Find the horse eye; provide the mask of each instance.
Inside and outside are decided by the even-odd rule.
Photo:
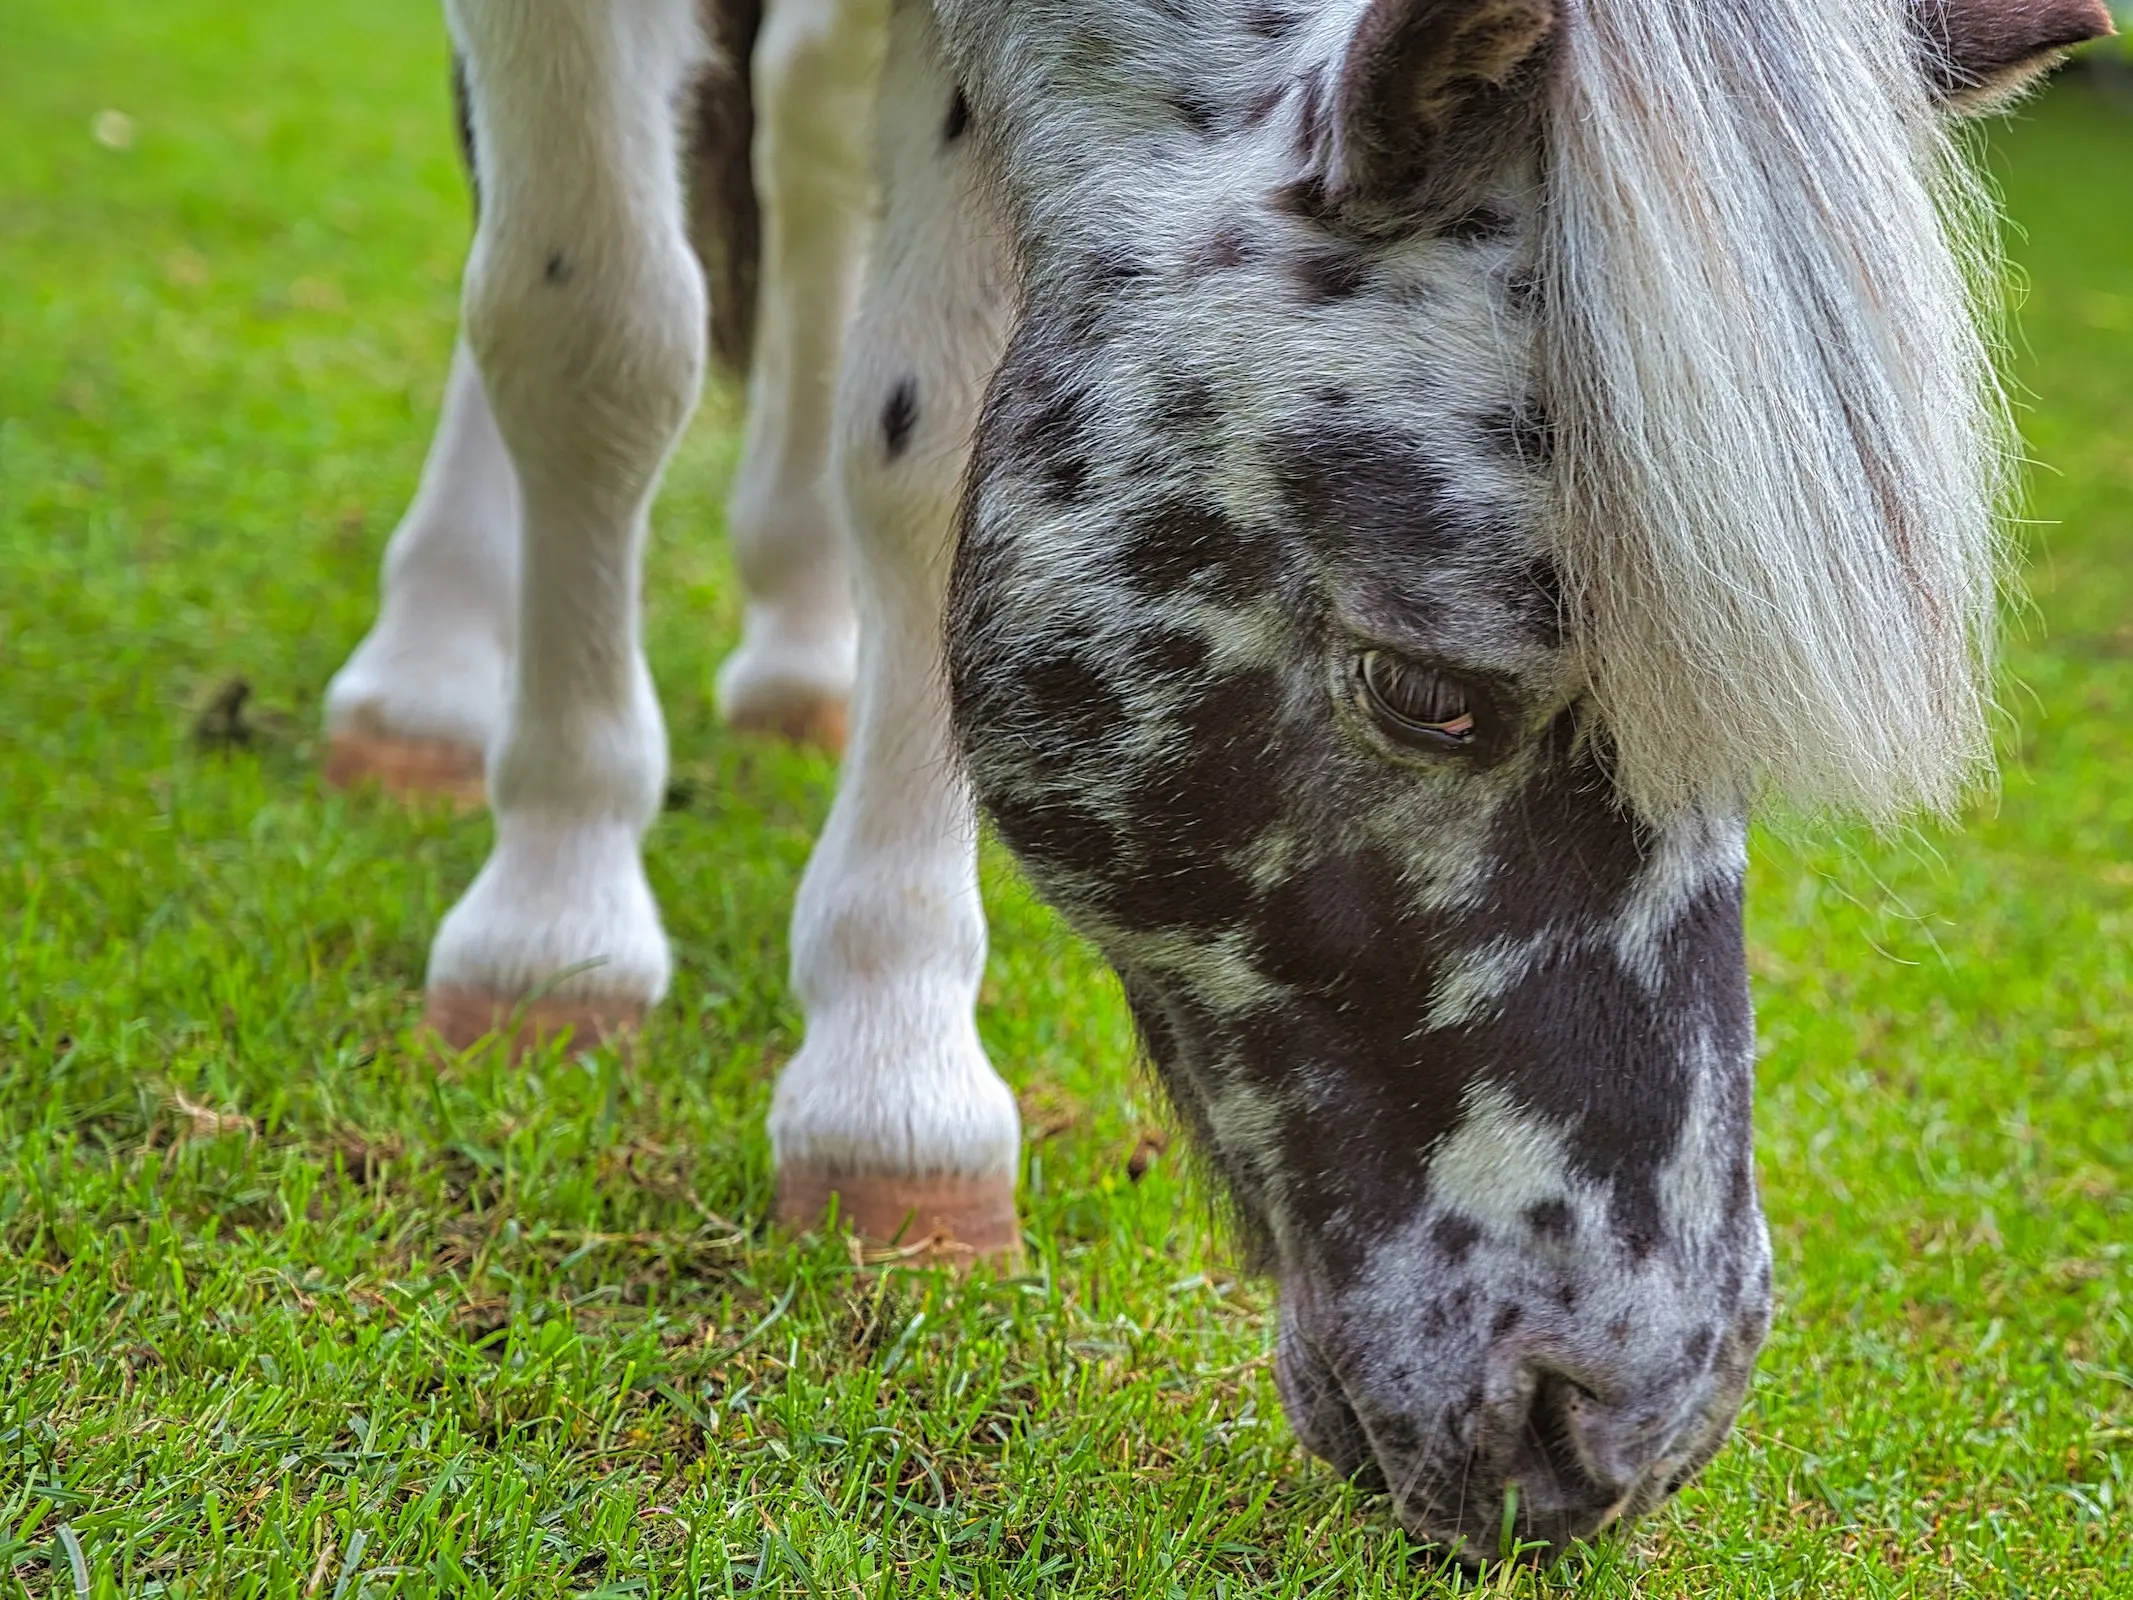
[[[1357,695],[1359,706],[1395,738],[1425,748],[1456,750],[1471,744],[1479,731],[1464,688],[1437,670],[1383,651],[1374,650],[1363,653],[1357,663]]]

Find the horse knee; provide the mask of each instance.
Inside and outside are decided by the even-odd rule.
[[[701,271],[680,232],[633,229],[620,238],[586,227],[535,231],[505,228],[479,245],[468,272],[464,322],[500,425],[524,476],[536,473],[559,486],[599,488],[633,501],[644,496],[700,395],[705,359],[705,295]]]

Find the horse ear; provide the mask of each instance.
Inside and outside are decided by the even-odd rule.
[[[1931,88],[1944,105],[1955,112],[1979,114],[1999,109],[2026,90],[2071,47],[2115,32],[2107,0],[1912,0],[1926,47],[1925,64]]]
[[[1541,68],[1558,23],[1560,0],[1370,0],[1351,37],[1335,97],[1328,179],[1332,198],[1350,213],[1408,214],[1462,209],[1465,198],[1487,179],[1512,143],[1530,130]]]

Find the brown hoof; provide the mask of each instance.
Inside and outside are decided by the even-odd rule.
[[[485,803],[484,752],[446,741],[393,738],[354,730],[331,733],[323,765],[323,777],[330,786],[347,790],[371,784],[402,801],[441,797],[460,809],[477,809]]]
[[[820,1228],[835,1196],[838,1225],[875,1249],[867,1253],[875,1261],[916,1260],[966,1266],[981,1261],[1003,1270],[1020,1265],[1022,1244],[1011,1174],[975,1178],[956,1175],[836,1175],[803,1163],[787,1163],[778,1171],[776,1212],[779,1222],[800,1231]]]
[[[728,719],[728,726],[737,731],[775,737],[792,743],[817,747],[834,756],[841,755],[848,737],[848,705],[842,698],[811,694],[797,695],[778,704],[736,711]]]
[[[514,1000],[455,986],[439,986],[427,992],[424,1025],[454,1051],[464,1051],[492,1034],[501,1037],[513,1062],[544,1041],[567,1031],[578,1046],[627,1041],[643,1022],[643,1008],[616,1001],[601,1002],[548,998]]]

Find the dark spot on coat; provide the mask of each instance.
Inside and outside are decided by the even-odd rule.
[[[1188,375],[1167,381],[1160,386],[1151,417],[1163,432],[1182,443],[1201,449],[1208,444],[1221,419],[1211,385],[1203,378]]]
[[[1455,1266],[1462,1265],[1481,1236],[1480,1227],[1469,1218],[1451,1213],[1439,1219],[1432,1229],[1432,1241],[1448,1263]]]
[[[1175,1060],[1178,1053],[1177,1033],[1168,1015],[1144,995],[1138,994],[1127,984],[1126,993],[1130,1016],[1144,1052],[1152,1063],[1166,1064]]]
[[[1185,127],[1196,135],[1206,137],[1218,132],[1221,119],[1221,106],[1190,90],[1175,93],[1169,97],[1169,103]]]
[[[1323,854],[1278,878],[1263,891],[1256,925],[1264,932],[1258,966],[1267,977],[1321,1003],[1323,1017],[1339,1019],[1322,1045],[1315,1041],[1292,1044],[1298,1060],[1354,1054],[1356,1039],[1368,1039],[1367,1060],[1412,1023],[1411,1001],[1370,980],[1370,958],[1382,945],[1411,950],[1423,941],[1418,931],[1389,900],[1398,880],[1398,866],[1377,849],[1367,848]],[[1441,1094],[1442,1079],[1402,1085],[1377,1076],[1345,1073],[1347,1092],[1357,1098],[1356,1125],[1373,1128],[1373,1144],[1387,1151],[1427,1149],[1436,1143],[1457,1113],[1456,1097]],[[1293,750],[1285,768],[1302,774],[1314,765],[1306,750]],[[1402,1189],[1426,1181],[1425,1170],[1410,1163],[1410,1171],[1395,1178]],[[1405,1208],[1402,1199],[1387,1212]]]
[[[1571,1129],[1565,1148],[1576,1173],[1609,1189],[1606,1241],[1634,1261],[1646,1258],[1666,1240],[1658,1188],[1661,1168],[1677,1146],[1691,1088],[1689,1040],[1707,1038],[1728,1056],[1746,1061],[1750,1035],[1737,882],[1727,873],[1670,930],[1659,964],[1666,977],[1655,992],[1624,973],[1612,949],[1562,945],[1531,967],[1504,996],[1486,1030],[1490,1051],[1519,1063],[1519,1097],[1535,1114],[1564,1120]],[[1573,710],[1557,717],[1536,744],[1536,779],[1492,829],[1495,907],[1488,920],[1499,938],[1530,937],[1545,925],[1524,908],[1546,906],[1545,920],[1578,906],[1590,925],[1603,926],[1645,872],[1652,840],[1648,826],[1620,809],[1595,802],[1607,790],[1601,753],[1582,740]],[[1711,924],[1684,932],[1706,899]],[[1718,1010],[1728,1013],[1722,1029],[1710,1020]]]
[[[1303,18],[1301,13],[1288,7],[1269,3],[1255,3],[1246,9],[1243,25],[1252,33],[1262,38],[1277,39],[1288,37],[1301,23]]]
[[[1727,1223],[1738,1224],[1749,1212],[1756,1201],[1753,1162],[1745,1151],[1734,1162],[1729,1169],[1726,1193],[1725,1215]]]
[[[1047,459],[1038,475],[1053,500],[1063,505],[1075,503],[1084,495],[1091,470],[1086,457],[1074,451],[1064,451]]]
[[[1246,226],[1241,221],[1231,220],[1220,226],[1191,256],[1191,264],[1202,269],[1218,271],[1231,270],[1245,265],[1258,255],[1258,246]]]
[[[1720,1299],[1730,1303],[1739,1301],[1742,1289],[1744,1274],[1742,1266],[1738,1259],[1730,1259],[1721,1278]],[[1767,1273],[1767,1262],[1763,1269]]]
[[[1314,247],[1300,253],[1289,263],[1291,275],[1309,300],[1322,302],[1353,296],[1365,286],[1372,272],[1372,261],[1360,251],[1334,245]]]
[[[1116,829],[1101,815],[1070,800],[1049,796],[1031,796],[1010,791],[995,795],[987,809],[1003,841],[1026,863],[1043,873],[1062,870],[1084,875],[1098,875],[1118,869],[1126,848]]]
[[[1178,712],[1177,757],[1143,767],[1137,758],[1124,766],[1125,789],[1113,792],[1119,827],[1129,839],[1164,840],[1160,854],[1140,863],[1125,862],[1095,894],[1093,908],[1111,926],[1142,930],[1163,929],[1205,941],[1248,921],[1256,891],[1233,852],[1265,826],[1278,803],[1269,786],[1259,781],[1265,762],[1271,675],[1246,673],[1220,679],[1200,689]],[[1061,897],[1061,907],[1073,916],[1077,908],[1072,897]],[[1206,1049],[1210,1042],[1203,1027],[1196,1042]]]
[[[907,375],[893,386],[884,404],[881,416],[881,425],[885,451],[888,457],[893,460],[901,456],[907,449],[918,418],[917,379]]]
[[[1239,924],[1251,910],[1252,885],[1243,871],[1215,853],[1167,854],[1136,870],[1117,875],[1105,905],[1106,913],[1124,926],[1152,929],[1157,927],[1212,938]]]
[[[1086,489],[1090,471],[1086,457],[1087,400],[1072,380],[1070,363],[1050,361],[1045,350],[1027,345],[1016,348],[996,381],[985,420],[980,458],[1026,476],[1056,504],[1078,503]]]
[[[1078,744],[1093,744],[1128,723],[1127,707],[1104,675],[1077,653],[1059,652],[1023,658],[1016,663],[1006,690],[1020,704],[1014,708],[1026,728],[1042,731],[1043,742],[1051,745],[1068,739]]]
[[[1684,1361],[1691,1369],[1702,1369],[1716,1342],[1715,1331],[1709,1327],[1702,1327],[1691,1334],[1684,1345]]]
[[[1177,715],[1176,758],[1150,770],[1130,791],[1128,802],[1144,835],[1167,840],[1166,867],[1182,868],[1191,853],[1215,862],[1255,838],[1281,817],[1288,799],[1267,779],[1271,748],[1278,738],[1278,719],[1287,683],[1278,673],[1256,668],[1226,675],[1198,690]],[[1160,904],[1170,897],[1164,874],[1150,874],[1145,884],[1150,922],[1172,920]],[[1249,883],[1239,878],[1237,915],[1249,907]],[[1181,831],[1180,821],[1190,819],[1190,832]]]
[[[1474,532],[1471,515],[1460,506],[1438,453],[1415,436],[1334,415],[1321,415],[1273,437],[1268,444],[1268,469],[1282,497],[1290,526],[1314,540],[1352,550],[1366,560],[1371,550],[1396,549],[1403,564],[1454,553]]]
[[[965,134],[969,125],[971,110],[965,91],[959,85],[954,91],[942,128],[942,143],[953,144]]]
[[[1633,1261],[1644,1261],[1656,1250],[1663,1236],[1663,1220],[1655,1181],[1636,1154],[1608,1148],[1600,1159],[1613,1159],[1619,1166],[1609,1208],[1610,1227],[1618,1243],[1626,1250]],[[1670,1122],[1662,1119],[1654,1132],[1672,1133]]]
[[[1122,574],[1136,587],[1156,595],[1176,592],[1216,569],[1248,556],[1244,532],[1214,508],[1186,500],[1167,500],[1138,511],[1122,525],[1114,557]]]
[[[1204,635],[1191,631],[1175,629],[1158,629],[1136,635],[1134,643],[1136,659],[1140,669],[1153,677],[1173,680],[1194,677],[1205,670],[1211,655],[1211,645]]]
[[[1056,293],[1049,314],[1057,320],[1047,333],[1069,349],[1081,350],[1104,339],[1114,310],[1135,284],[1152,276],[1153,270],[1146,260],[1128,250],[1114,247],[1085,252],[1074,264],[1073,276],[1061,295]]]
[[[1246,128],[1256,128],[1268,120],[1280,106],[1288,91],[1286,84],[1275,84],[1259,91],[1246,102],[1241,113],[1241,123]]]
[[[1458,1326],[1443,1299],[1433,1299],[1424,1305],[1416,1329],[1424,1342],[1431,1343],[1441,1340]]]
[[[1534,1203],[1523,1212],[1525,1223],[1537,1237],[1545,1241],[1558,1244],[1567,1242],[1575,1232],[1576,1222],[1575,1216],[1567,1202],[1559,1198]]]
[[[1523,1308],[1515,1302],[1502,1307],[1491,1322],[1491,1337],[1500,1338],[1512,1331],[1523,1319]]]
[[[1081,260],[1081,277],[1088,287],[1099,292],[1122,290],[1127,284],[1149,276],[1152,270],[1147,261],[1126,249],[1114,247],[1089,251]]]
[[[554,250],[547,256],[544,268],[544,277],[550,284],[561,284],[567,282],[572,275],[572,269],[564,253],[560,250]]]

